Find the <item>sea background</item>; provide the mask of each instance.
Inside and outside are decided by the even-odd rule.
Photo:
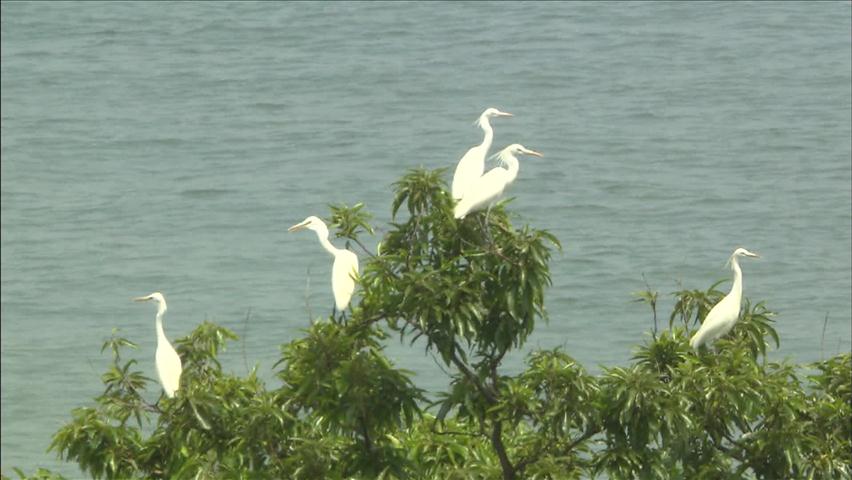
[[[209,318],[242,336],[223,356],[227,370],[242,373],[256,363],[271,386],[279,345],[298,337],[313,315],[327,314],[332,303],[329,281],[331,261],[311,233],[288,234],[286,228],[309,215],[328,216],[327,204],[365,202],[380,230],[367,244],[374,246],[387,227],[393,182],[412,167],[453,169],[460,156],[483,137],[473,120],[490,105],[516,115],[495,121],[495,150],[513,142],[544,152],[544,159],[522,158],[519,179],[508,190],[515,221],[552,231],[565,247],[551,262],[553,285],[545,298],[550,317],[506,363],[506,373],[517,372],[530,349],[562,347],[595,373],[603,366],[625,364],[653,326],[650,310],[630,295],[649,286],[660,293],[660,317],[667,318],[674,289],[706,287],[731,275],[723,264],[737,245],[759,252],[763,258],[743,261],[745,295],[774,309],[782,344],[771,358],[808,363],[850,349],[852,314],[852,50],[850,2],[394,3],[2,2],[2,392],[2,469],[48,467],[75,478],[80,471],[45,452],[53,433],[70,418],[72,408],[92,404],[110,357],[99,349],[114,327],[139,344],[140,369],[154,377],[154,306],[131,303],[131,297],[161,290],[167,297],[166,332],[174,340]],[[447,379],[419,342],[412,346],[391,338],[386,352],[400,366],[414,370],[416,384],[437,393]]]

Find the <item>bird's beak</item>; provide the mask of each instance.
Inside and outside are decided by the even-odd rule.
[[[305,228],[308,223],[309,222],[303,222],[292,226],[288,228],[288,232],[294,232]]]
[[[526,150],[524,153],[527,155],[535,156],[541,158],[543,157],[543,154],[539,152],[531,150]]]
[[[498,111],[497,116],[508,117],[513,117],[513,114],[506,112],[499,112]]]
[[[134,297],[132,300],[136,302],[144,302],[149,300],[152,298],[149,296],[146,296],[142,297]]]
[[[758,254],[749,252],[745,255],[756,258],[760,258],[760,255]]]

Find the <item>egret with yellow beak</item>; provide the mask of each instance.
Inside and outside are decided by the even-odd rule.
[[[163,316],[167,309],[167,305],[164,296],[159,292],[155,292],[149,295],[132,299],[138,302],[156,301],[157,305],[157,311],[155,320],[157,337],[157,346],[155,356],[156,369],[160,382],[165,393],[169,398],[173,398],[179,387],[182,365],[180,357],[168,340],[165,335],[163,327]]]
[[[539,157],[544,157],[541,153],[526,148],[519,144],[512,144],[495,154],[507,168],[500,166],[495,167],[477,179],[464,194],[460,201],[456,205],[454,211],[455,218],[462,219],[468,214],[474,211],[491,206],[503,193],[506,187],[514,181],[519,171],[519,164],[516,155],[520,154]]]
[[[481,114],[476,123],[481,127],[484,132],[484,138],[481,144],[470,148],[460,160],[455,170],[452,183],[452,195],[454,199],[458,200],[462,198],[465,191],[469,188],[483,175],[485,166],[485,159],[493,140],[493,130],[488,119],[499,117],[512,117],[511,113],[501,111],[493,107],[487,109]]]
[[[334,257],[332,272],[332,289],[335,301],[335,308],[342,313],[349,304],[355,288],[355,279],[358,275],[358,259],[355,253],[347,249],[336,248],[329,240],[329,231],[325,223],[316,216],[310,216],[300,223],[292,226],[287,231],[292,232],[307,229],[314,231],[322,247]]]
[[[708,313],[699,329],[690,340],[691,347],[697,350],[700,346],[705,344],[710,345],[719,338],[727,334],[733,328],[739,317],[742,297],[742,271],[738,262],[738,257],[758,257],[760,256],[743,248],[737,248],[730,257],[729,262],[734,273],[733,284],[730,292],[717,303]]]

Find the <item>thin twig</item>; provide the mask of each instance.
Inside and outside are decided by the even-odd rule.
[[[375,259],[376,255],[372,253],[356,238],[352,238],[353,241],[369,256]]]
[[[713,439],[712,435],[710,436],[711,440],[718,449],[726,453],[732,457],[738,460],[743,461],[743,457],[742,453],[738,452],[733,448],[735,447],[741,450],[745,450],[745,446],[741,445],[738,441],[734,439],[726,432],[722,432],[724,438],[728,440],[732,445],[729,449],[721,445],[717,445],[715,440]]]
[[[656,299],[654,295],[654,300],[650,302],[653,314],[654,325],[653,336],[654,340],[657,340],[658,325],[656,307]],[[651,288],[643,272],[642,271],[642,275],[643,281],[646,287],[646,291],[651,295]]]
[[[452,378],[452,376],[443,366],[437,359],[433,352],[429,352],[431,357],[433,361],[444,374],[451,378]]]
[[[482,433],[474,433],[461,431],[445,430],[438,431],[435,427],[436,423],[433,423],[432,427],[430,430],[432,433],[440,435],[450,435],[469,436],[474,437],[483,436]]]
[[[461,359],[459,359],[454,348],[451,356],[451,360],[462,372],[475,386],[491,405],[497,404],[497,397],[491,392],[480,382],[478,378]]]
[[[506,256],[494,244],[493,240],[483,245],[474,244],[466,239],[462,238],[461,241],[477,250],[472,253],[465,254],[465,252],[461,252],[460,256],[466,258],[470,255],[478,256],[489,253],[493,254],[506,262],[511,264],[516,267],[521,268],[521,264]]]
[[[304,298],[305,303],[305,307],[307,311],[309,320],[313,319],[313,316],[310,304],[309,294],[310,290],[310,267],[308,267],[306,274],[306,284]]]
[[[251,313],[251,307],[249,307],[245,319],[243,327],[243,331],[241,336],[242,356],[244,361],[244,365],[247,373],[249,372],[246,353],[246,341],[248,324]]]
[[[365,448],[368,452],[372,452],[373,448],[372,443],[367,426],[366,419],[363,413],[359,418],[359,424],[364,442]]]
[[[486,399],[491,405],[495,404],[497,400],[494,394],[486,389],[479,379],[470,369],[458,356],[456,352],[460,347],[458,345],[454,345],[453,351],[451,353],[451,361],[468,379]],[[407,318],[402,318],[406,323],[412,326],[416,330],[421,332],[428,337],[428,334],[421,329],[419,324]]]

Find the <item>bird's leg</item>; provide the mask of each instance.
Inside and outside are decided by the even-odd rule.
[[[160,400],[163,398],[161,393],[161,395],[160,396],[154,404],[149,404],[145,401],[146,408],[147,406],[146,410],[150,412],[163,413],[163,412],[159,407]]]
[[[345,308],[344,309],[339,311],[336,309],[336,305],[333,305],[332,313],[331,316],[331,320],[336,323],[337,323],[338,317],[338,312],[339,314],[339,319],[343,322],[345,323],[347,319]]]

